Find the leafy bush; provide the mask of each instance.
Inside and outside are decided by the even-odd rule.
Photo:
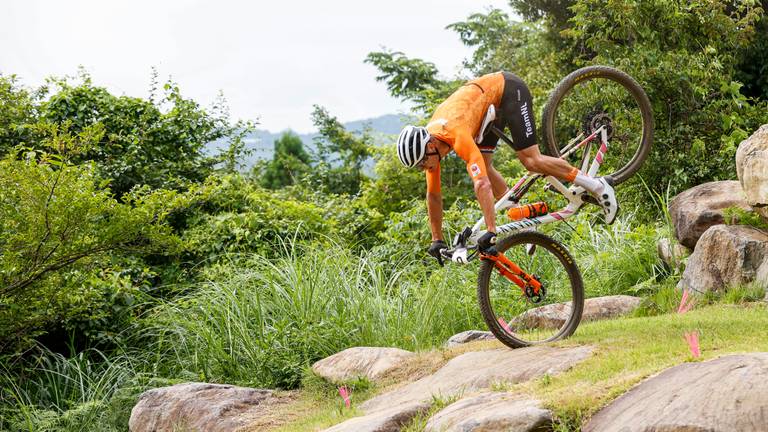
[[[0,189],[4,192],[0,197],[0,334],[0,352],[19,349],[29,344],[32,337],[41,333],[50,324],[87,315],[91,307],[100,301],[101,295],[97,286],[82,283],[84,274],[71,271],[80,268],[87,268],[89,263],[114,251],[148,251],[173,248],[177,241],[163,221],[170,211],[188,203],[187,197],[168,191],[149,192],[142,189],[134,190],[119,203],[99,182],[92,165],[71,166],[57,156],[28,153],[22,158],[12,154],[0,160]]]
[[[200,182],[213,172],[214,166],[221,163],[233,170],[238,156],[243,149],[242,137],[252,129],[251,123],[231,124],[224,103],[220,101],[208,112],[192,100],[183,98],[176,83],[168,82],[162,87],[163,93],[158,96],[156,77],[153,77],[153,88],[149,100],[111,94],[104,88],[95,86],[89,76],[81,71],[78,82],[73,83],[66,79],[52,79],[48,85],[35,91],[30,91],[18,85],[15,79],[0,76],[0,155],[5,155],[15,147],[24,146],[40,149],[45,148],[44,141],[58,130],[64,130],[75,135],[94,128],[102,132],[96,141],[71,158],[74,164],[94,162],[99,176],[110,181],[111,190],[119,197],[138,185],[147,185],[153,188],[184,189],[189,182]],[[224,154],[214,157],[208,156],[204,150],[205,145],[216,140],[228,141],[230,147]]]

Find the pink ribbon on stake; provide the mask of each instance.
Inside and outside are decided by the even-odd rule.
[[[700,352],[699,337],[698,332],[695,331],[691,332],[685,332],[684,337],[689,346],[690,351],[694,358],[699,358],[701,354]]]
[[[692,297],[689,297],[689,292],[687,288],[683,292],[682,296],[677,312],[678,314],[682,314],[687,312],[693,307],[694,301]]]
[[[343,386],[338,389],[340,395],[343,399],[346,407],[350,409],[351,403],[350,397],[351,393],[347,388],[346,386]]]

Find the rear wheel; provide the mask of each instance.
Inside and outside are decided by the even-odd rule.
[[[498,241],[497,249],[524,271],[538,279],[544,289],[541,298],[536,298],[505,277],[496,269],[493,261],[483,259],[478,278],[478,298],[482,315],[491,332],[505,345],[515,348],[554,341],[570,336],[577,328],[582,315],[584,298],[582,278],[574,260],[562,244],[543,234],[536,232],[521,232]]]
[[[625,181],[639,169],[649,153],[652,145],[654,128],[652,110],[648,97],[640,85],[629,75],[617,69],[605,66],[590,66],[575,71],[564,78],[551,94],[544,108],[542,123],[547,152],[554,157],[559,157],[564,147],[581,134],[586,137],[603,125],[608,129],[609,145],[600,172],[612,175],[615,185]],[[571,162],[580,164],[589,159],[590,146],[586,146],[573,154]],[[596,151],[592,148],[592,156]]]

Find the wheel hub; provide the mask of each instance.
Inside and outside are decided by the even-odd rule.
[[[614,131],[611,116],[600,108],[598,108],[584,116],[583,129],[586,135],[590,135],[604,125],[608,135],[608,139],[612,139]]]

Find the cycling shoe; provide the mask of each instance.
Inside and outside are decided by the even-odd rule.
[[[619,207],[613,186],[613,178],[609,176],[605,176],[597,179],[603,186],[603,191],[597,196],[595,196],[603,209],[605,216],[605,222],[610,225],[614,222],[619,211]]]

